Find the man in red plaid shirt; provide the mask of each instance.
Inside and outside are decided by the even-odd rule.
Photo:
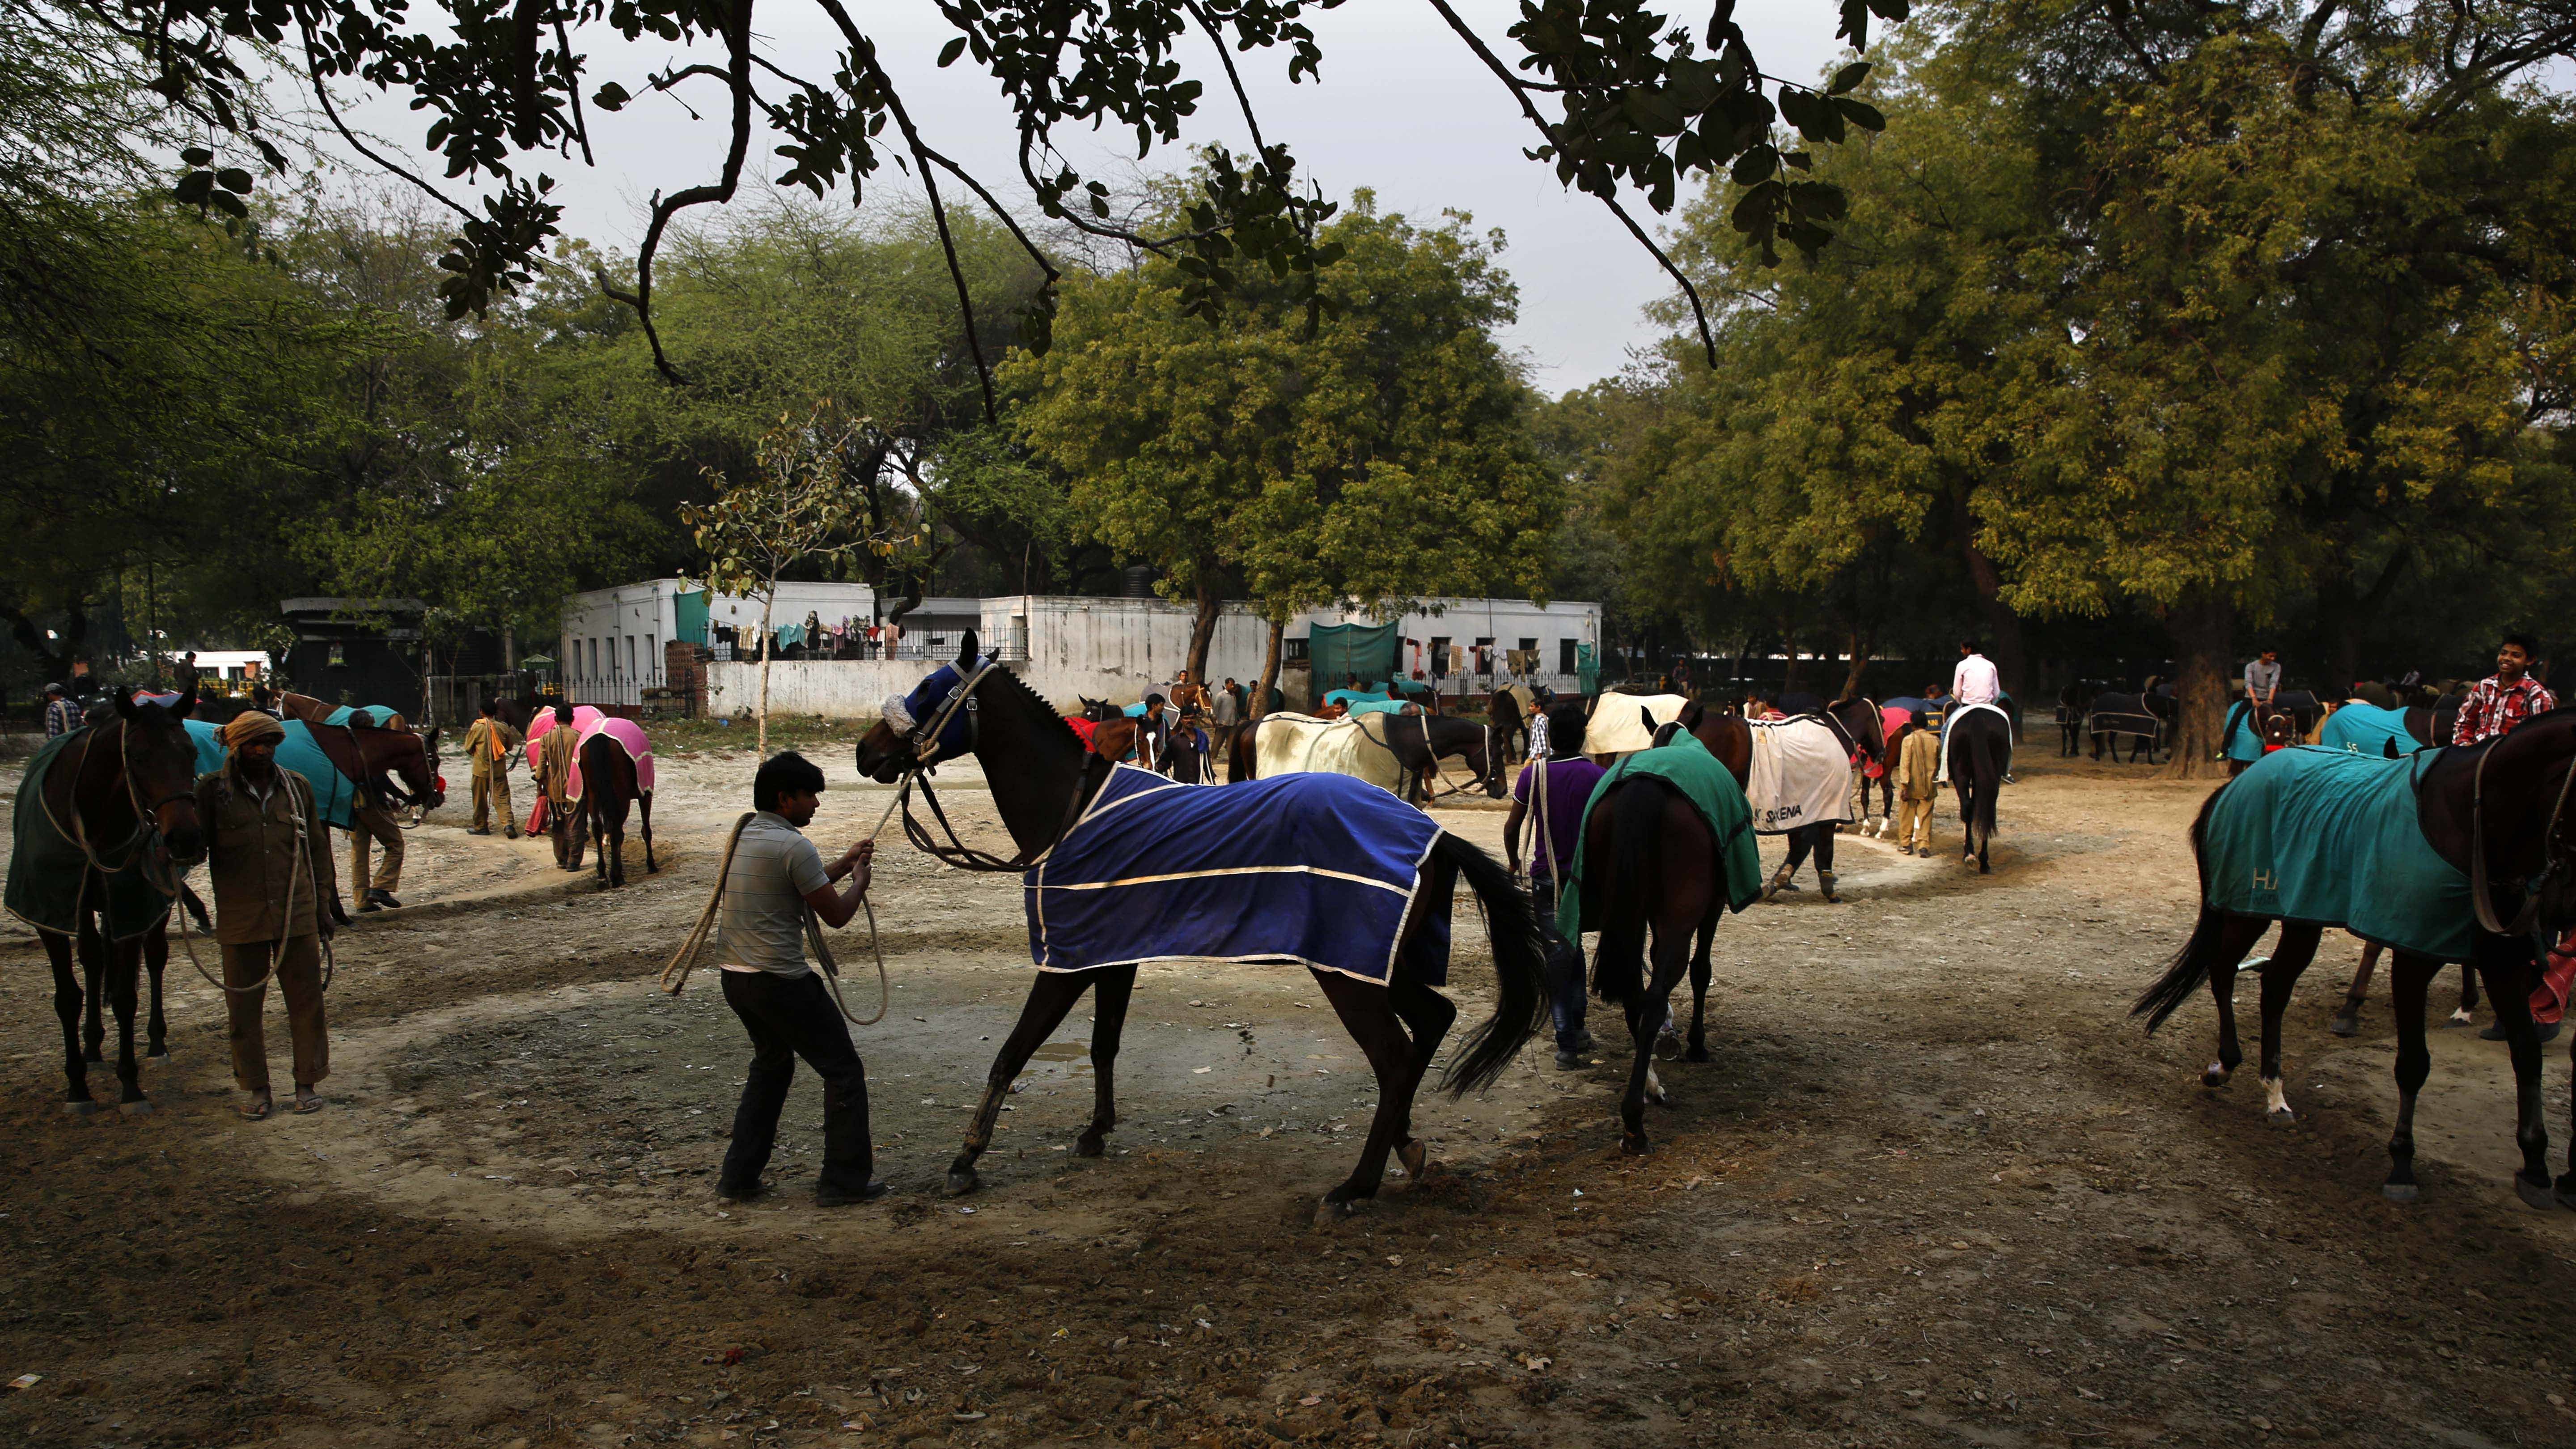
[[[2556,707],[2554,694],[2527,674],[2538,655],[2537,641],[2525,633],[2508,634],[2498,649],[2496,674],[2473,685],[2458,713],[2453,743],[2464,747],[2499,736],[2524,720]]]

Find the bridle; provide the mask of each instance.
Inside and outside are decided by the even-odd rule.
[[[112,866],[101,858],[101,850],[90,842],[78,801],[78,788],[98,736],[93,732],[81,742],[81,755],[70,776],[66,792],[70,800],[71,827],[67,830],[53,810],[52,802],[39,790],[39,802],[55,833],[79,846],[88,865],[102,875],[112,875],[135,865],[145,851],[159,840],[157,809],[183,799],[193,801],[193,787],[170,792],[146,804],[131,765],[131,722],[121,717],[115,722],[118,738],[118,761],[128,801],[138,820],[133,834],[110,849],[131,849],[124,860]]]
[[[985,873],[1022,872],[1037,864],[1071,828],[1088,796],[1079,779],[1072,790],[1063,819],[1043,843],[1007,858],[964,844],[939,802],[926,771],[944,752],[940,741],[951,721],[963,710],[968,739],[960,754],[976,754],[980,741],[980,707],[974,694],[985,678],[1000,667],[998,659],[987,657],[949,691],[936,714],[927,720],[916,719],[905,696],[891,696],[885,703],[885,719],[910,723],[904,737],[911,758],[887,815],[902,813],[906,839],[914,848],[954,868]],[[907,807],[915,785],[946,841],[940,841]],[[879,832],[887,817],[880,817]]]
[[[2473,773],[2470,881],[2474,909],[2480,928],[2497,935],[2520,935],[2531,929],[2538,913],[2541,891],[2527,878],[2512,883],[2525,887],[2526,900],[2510,926],[2500,922],[2493,909],[2486,857],[2486,844],[2483,820],[2483,773],[2496,741],[2491,741],[2481,750]],[[2558,851],[2559,829],[2572,788],[2576,783],[2576,758],[2572,761],[2545,822],[2542,835],[2543,865],[2537,883],[2545,883],[2567,864]]]

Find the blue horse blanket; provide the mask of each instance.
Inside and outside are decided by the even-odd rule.
[[[2231,761],[2253,762],[2263,758],[2265,742],[2253,726],[2251,706],[2248,701],[2240,700],[2231,704],[2225,720],[2225,757]]]
[[[2373,942],[2447,961],[2466,961],[2475,917],[2467,875],[2435,852],[2418,823],[2417,788],[2434,752],[2393,760],[2321,746],[2295,746],[2268,754],[2221,790],[2208,816],[2202,847],[2205,905],[2219,911],[2340,927]]]
[[[1424,863],[1442,831],[1425,814],[1371,783],[1339,774],[1300,773],[1213,788],[1184,786],[1136,767],[1120,765],[1053,851],[1023,876],[1032,955],[1038,969],[1057,973],[1187,958],[1298,964],[1384,985],[1424,883]],[[1449,929],[1445,911],[1422,923],[1426,985],[1444,984]]]
[[[355,828],[353,810],[356,784],[340,772],[315,742],[309,726],[301,720],[285,721],[286,736],[275,752],[276,763],[301,775],[312,787],[317,811],[325,823],[347,831]],[[200,775],[221,770],[229,752],[216,739],[216,725],[194,719],[183,722],[197,748],[197,771]]]
[[[2353,753],[2384,758],[2389,744],[2393,742],[2399,755],[2409,754],[2422,747],[2406,726],[2404,711],[2348,701],[2327,717],[2320,730],[2319,744]]]

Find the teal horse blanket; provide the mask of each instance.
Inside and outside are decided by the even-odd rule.
[[[1744,789],[1699,739],[1680,733],[1672,744],[1627,754],[1597,782],[1584,810],[1584,825],[1612,787],[1631,776],[1655,775],[1688,799],[1708,823],[1717,841],[1722,878],[1719,883],[1726,908],[1739,912],[1759,898],[1763,879],[1752,814]],[[1565,941],[1579,942],[1586,926],[1582,914],[1585,831],[1579,830],[1572,872],[1558,902],[1558,926]]]
[[[69,937],[78,927],[86,860],[80,845],[65,833],[71,822],[64,818],[61,830],[44,806],[42,793],[47,776],[67,749],[93,736],[86,727],[49,740],[29,762],[19,788],[12,823],[13,849],[6,874],[4,904],[9,912],[40,932]],[[129,840],[91,842],[105,860],[132,862],[106,876],[105,900],[89,903],[103,906],[104,925],[110,939],[123,940],[144,934],[166,918],[172,902],[146,879],[141,841]]]
[[[2475,918],[2467,874],[2437,855],[2418,823],[2419,780],[2437,752],[2425,752],[2394,760],[2321,746],[2300,746],[2272,752],[2224,787],[2209,811],[2202,844],[2205,905],[2224,912],[2345,928],[2367,940],[2445,961],[2467,960]]]
[[[2359,702],[2347,702],[2329,714],[2320,729],[2319,744],[2353,753],[2384,758],[2392,742],[2399,755],[2409,754],[2422,747],[2407,728],[2404,710],[2386,709]]]
[[[355,782],[341,773],[315,741],[310,727],[300,719],[285,721],[286,736],[276,748],[275,763],[302,776],[312,787],[316,809],[325,823],[347,831],[355,828],[353,810],[357,791]],[[196,769],[200,775],[221,770],[229,752],[216,740],[216,726],[204,721],[190,720],[184,722],[197,751]]]

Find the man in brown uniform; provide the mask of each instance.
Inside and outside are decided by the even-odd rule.
[[[230,754],[224,768],[200,776],[195,784],[199,817],[205,825],[216,917],[215,939],[222,952],[231,1047],[237,1084],[251,1096],[240,1112],[247,1120],[265,1120],[273,1111],[262,1020],[267,982],[273,975],[283,995],[290,1023],[297,1113],[317,1111],[323,1102],[314,1089],[329,1071],[320,968],[320,943],[334,928],[321,903],[337,898],[332,856],[309,781],[273,761],[285,729],[274,717],[246,711],[217,733]]]
[[[506,837],[515,840],[521,833],[511,805],[506,764],[509,754],[523,743],[519,732],[496,716],[496,702],[486,700],[481,707],[481,716],[468,728],[464,747],[470,762],[473,808],[470,835],[490,834],[489,811],[496,808]]]
[[[401,906],[392,893],[398,887],[405,851],[402,827],[394,811],[363,782],[356,784],[351,804],[352,829],[350,833],[353,890],[362,891],[359,913]],[[371,842],[383,849],[370,879],[369,868]]]
[[[570,705],[554,706],[555,723],[544,736],[531,768],[546,799],[547,822],[558,867],[565,870],[577,869],[571,855],[571,828],[574,803],[569,789],[576,766],[578,734]]]

